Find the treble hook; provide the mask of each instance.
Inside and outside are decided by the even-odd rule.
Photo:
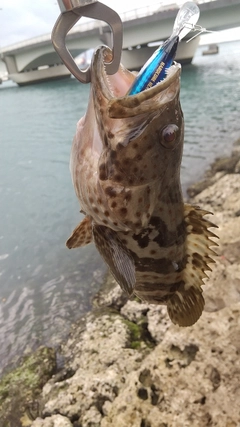
[[[107,6],[96,0],[58,0],[61,13],[54,26],[51,35],[53,46],[65,65],[76,78],[83,83],[89,83],[91,80],[91,72],[90,67],[84,70],[80,70],[76,64],[71,54],[66,46],[65,40],[68,32],[81,17],[87,17],[103,21],[107,23],[111,27],[113,36],[112,61],[105,64],[107,74],[115,74],[119,67],[122,49],[122,22],[118,14],[113,10]]]
[[[190,28],[191,31],[197,31],[197,34],[193,35],[191,38],[186,41],[186,43],[188,43],[203,33],[213,33],[217,31],[208,30],[200,25],[193,25],[188,23],[184,25],[189,28]]]

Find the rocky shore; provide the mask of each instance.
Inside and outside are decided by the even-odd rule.
[[[205,309],[199,321],[193,327],[181,328],[170,323],[165,307],[145,304],[135,299],[129,301],[109,275],[103,287],[93,300],[93,310],[73,326],[67,342],[62,344],[58,357],[61,367],[57,367],[53,350],[41,348],[34,354],[23,360],[21,366],[4,377],[0,383],[0,427],[7,427],[173,427],[240,427],[240,140],[235,144],[232,156],[227,159],[218,159],[202,181],[189,188],[189,202],[215,213],[211,220],[219,226],[218,234],[220,238],[216,263],[204,287]]]

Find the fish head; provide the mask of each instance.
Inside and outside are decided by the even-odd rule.
[[[141,185],[161,179],[162,187],[167,186],[178,174],[181,162],[183,143],[183,116],[179,100],[181,66],[175,63],[169,70],[166,78],[160,83],[153,87],[135,95],[128,96],[126,94],[135,78],[135,74],[120,66],[119,71],[114,75],[107,75],[105,69],[105,62],[110,59],[111,51],[105,47],[100,47],[95,54],[92,66],[92,86],[95,111],[102,142],[102,159],[106,164],[107,175],[111,180],[129,185]]]
[[[102,212],[108,213],[104,223],[116,229],[140,228],[145,225],[154,211],[158,195],[164,195],[173,186],[179,188],[179,177],[182,154],[184,130],[183,116],[179,100],[181,66],[175,63],[171,66],[165,79],[153,87],[131,96],[127,94],[136,76],[121,65],[117,73],[113,75],[107,75],[105,68],[105,63],[111,61],[111,50],[105,46],[100,46],[94,53],[91,68],[91,88],[89,105],[72,153],[72,175],[83,210],[94,218],[94,222],[101,223],[103,219]],[[101,206],[97,203],[97,199],[101,199]],[[77,159],[74,167],[74,154]],[[81,158],[77,155],[81,152]]]

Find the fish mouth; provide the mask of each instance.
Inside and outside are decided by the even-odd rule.
[[[160,82],[154,86],[134,95],[128,95],[129,90],[136,77],[137,74],[128,70],[121,64],[116,74],[112,75],[107,75],[106,70],[105,63],[111,61],[112,57],[112,52],[110,48],[106,46],[101,46],[95,50],[92,65],[92,82],[100,92],[107,102],[108,106],[109,117],[114,118],[132,117],[145,112],[151,112],[162,107],[179,95],[180,89],[180,85],[181,65],[176,62],[168,69],[166,77]]]

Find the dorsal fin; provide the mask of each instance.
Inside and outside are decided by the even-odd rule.
[[[207,277],[206,271],[212,271],[208,264],[216,261],[210,257],[212,254],[216,254],[211,247],[218,244],[210,238],[217,236],[208,229],[211,227],[218,227],[203,217],[211,212],[205,211],[200,208],[185,204],[184,209],[184,214],[187,231],[186,246],[187,262],[182,274],[182,284],[180,287],[170,299],[167,304],[168,312],[172,322],[181,326],[191,326],[198,320],[202,313],[204,306],[204,299],[202,295],[202,290],[201,286],[204,284],[203,279]]]
[[[73,231],[71,235],[66,242],[66,246],[70,249],[79,247],[84,246],[92,242],[92,220],[90,216],[86,216],[78,225]]]
[[[131,296],[134,290],[136,280],[135,275],[135,267],[134,262],[130,253],[122,243],[115,231],[107,227],[94,224],[93,231],[94,241],[99,252],[105,261],[108,265],[114,277],[124,291],[130,296]]]

